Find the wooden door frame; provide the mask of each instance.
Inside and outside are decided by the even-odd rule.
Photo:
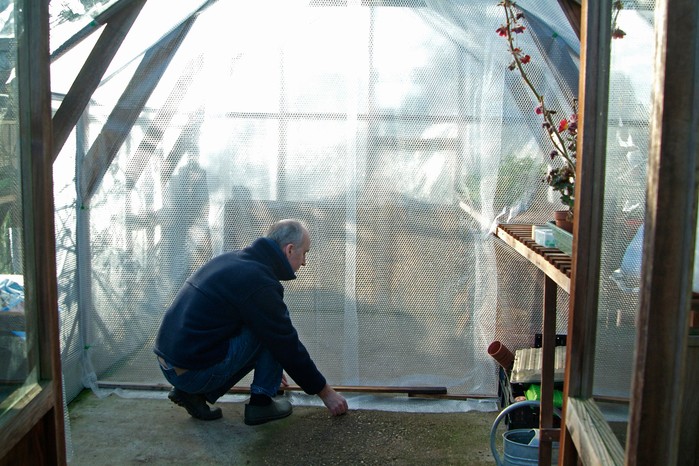
[[[684,409],[685,371],[693,368],[686,367],[689,332],[689,313],[691,300],[697,205],[697,133],[699,129],[698,35],[699,7],[696,0],[658,0],[656,4],[654,65],[655,71],[651,120],[647,195],[637,341],[625,461],[630,464],[686,464],[678,462],[681,420],[686,416],[697,415]]]
[[[51,143],[52,138],[49,57],[49,22],[48,1],[16,0],[15,4],[17,47],[17,75],[19,94],[18,112],[19,122],[25,262],[24,267],[25,309],[29,337],[34,332],[39,350],[28,355],[38,369],[38,382],[0,421],[0,464],[66,464],[65,425],[59,338],[56,269]]]
[[[577,175],[575,225],[566,375],[564,390],[564,419],[561,437],[560,464],[631,464],[636,465],[679,464],[680,451],[692,445],[680,445],[680,439],[696,439],[696,433],[681,432],[681,426],[690,425],[682,419],[697,416],[697,403],[688,404],[684,387],[687,370],[688,338],[697,209],[697,129],[699,125],[699,41],[698,37],[699,9],[695,0],[658,0],[656,4],[654,76],[645,225],[639,313],[627,439],[624,451],[594,402],[592,394],[597,317],[601,220],[604,190],[604,168],[608,99],[611,2],[583,1],[581,52],[581,115],[578,145],[581,149]]]

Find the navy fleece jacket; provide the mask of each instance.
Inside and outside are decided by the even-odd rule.
[[[193,370],[206,368],[224,359],[229,345],[229,340],[245,326],[249,327],[265,347],[267,347],[289,375],[307,394],[318,394],[327,383],[299,338],[283,299],[284,290],[280,280],[289,280],[297,278],[286,257],[276,243],[266,238],[260,238],[243,250],[221,254],[205,264],[187,280],[164,315],[155,343],[154,352],[173,366]]]

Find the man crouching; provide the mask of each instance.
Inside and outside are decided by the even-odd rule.
[[[341,415],[349,409],[346,400],[328,385],[299,338],[283,299],[283,287],[280,281],[296,279],[295,273],[304,265],[311,244],[308,230],[300,221],[286,219],[273,224],[264,236],[242,250],[225,253],[213,258],[187,279],[164,316],[156,340],[154,349],[164,376],[173,387],[168,396],[171,401],[185,408],[191,416],[205,421],[222,417],[221,408],[211,409],[207,403],[213,404],[248,373],[254,370],[250,399],[245,408],[244,422],[250,426],[286,417],[292,413],[292,405],[285,399],[276,399],[278,388],[286,384],[284,370],[307,394],[318,395],[332,415]]]

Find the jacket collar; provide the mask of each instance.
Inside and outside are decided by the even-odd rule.
[[[273,272],[278,280],[294,280],[296,276],[286,256],[276,242],[265,237],[261,237],[256,240],[247,248],[250,253],[255,256],[264,263],[272,268]]]

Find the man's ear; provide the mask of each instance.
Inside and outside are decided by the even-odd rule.
[[[286,245],[285,245],[283,249],[284,252],[287,257],[291,255],[293,249],[293,245],[294,244],[290,243]]]

